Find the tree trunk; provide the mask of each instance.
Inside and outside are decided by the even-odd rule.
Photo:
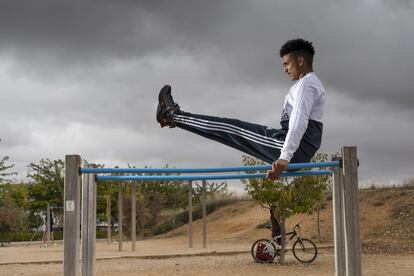
[[[320,241],[320,209],[318,206],[317,213],[317,239],[319,243]]]
[[[317,236],[318,242],[321,242],[321,238],[320,221],[320,212],[324,205],[325,199],[325,193],[323,193],[321,202],[318,204],[317,211]]]
[[[279,264],[282,265],[285,263],[285,250],[286,246],[285,235],[286,231],[285,230],[285,218],[281,218],[280,220],[281,234],[281,246],[280,257]]]

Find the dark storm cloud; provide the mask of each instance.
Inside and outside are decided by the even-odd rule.
[[[200,166],[238,164],[242,153],[178,130],[159,129],[154,119],[157,92],[165,82],[173,85],[174,95],[185,110],[237,118],[276,127],[284,95],[291,84],[282,73],[278,53],[280,46],[288,39],[300,37],[313,41],[316,48],[315,67],[329,93],[323,151],[336,152],[341,144],[358,144],[364,165],[361,169],[361,178],[376,176],[386,178],[412,174],[409,162],[412,155],[409,149],[414,133],[409,126],[414,115],[412,105],[414,100],[411,67],[414,62],[413,48],[414,6],[412,1],[297,1],[169,1],[0,1],[0,8],[0,120],[1,155],[8,154],[22,167],[43,157],[61,158],[64,152],[77,152],[94,161],[107,163],[114,162],[157,166],[167,163],[188,166]],[[404,170],[402,174],[387,171],[391,162]],[[403,135],[394,137],[401,130]]]
[[[279,2],[265,1],[69,1],[9,1],[0,3],[0,51],[15,54],[23,64],[31,64],[37,73],[44,71],[48,74],[65,74],[66,70],[84,66],[99,66],[111,59],[129,60],[153,54],[166,56],[182,51],[194,56],[202,56],[216,49],[215,61],[210,64],[209,71],[226,64],[234,76],[226,81],[258,85],[272,85],[283,80],[281,74],[274,74],[280,67],[277,53],[283,42],[294,37],[303,37],[314,41],[316,49],[316,70],[323,74],[326,85],[336,87],[341,92],[363,100],[386,101],[409,108],[414,100],[411,67],[414,62],[413,52],[414,36],[410,35],[414,23],[412,1],[349,1],[341,3],[320,0]]]
[[[128,59],[146,55],[147,53],[167,52],[171,49],[192,47],[191,39],[185,38],[186,35],[206,31],[212,18],[209,10],[213,13],[212,7],[220,10],[222,6],[219,2],[203,6],[201,0],[196,6],[190,3],[185,4],[192,10],[186,14],[180,3],[168,1],[163,2],[158,1],[133,1],[9,1],[0,3],[0,36],[1,51],[8,51],[23,59],[41,63],[44,58],[46,63],[55,61],[66,62],[70,65],[106,62],[99,59],[114,58]],[[63,67],[68,64],[62,63]]]

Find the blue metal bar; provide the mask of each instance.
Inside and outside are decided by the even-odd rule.
[[[113,173],[117,173],[121,174],[126,173],[208,173],[229,172],[252,171],[258,171],[271,170],[271,165],[259,165],[257,166],[251,166],[229,167],[205,168],[81,168],[80,171],[82,173],[106,173],[104,174]],[[316,168],[317,167],[339,167],[339,161],[330,161],[328,162],[300,163],[293,163],[288,165],[288,169]]]
[[[97,175],[97,181],[106,181],[110,180],[119,181],[179,181],[202,180],[217,180],[240,179],[263,178],[267,177],[265,173],[257,173],[255,174],[234,174],[212,175],[181,175],[161,176],[157,175],[145,176],[124,176],[102,175]],[[329,175],[332,173],[330,170],[316,170],[314,171],[305,171],[289,172],[285,172],[280,174],[281,177],[294,176],[306,176]]]

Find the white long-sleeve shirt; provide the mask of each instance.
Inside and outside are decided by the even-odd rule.
[[[290,161],[293,155],[296,151],[308,127],[309,120],[313,120],[322,123],[323,112],[326,99],[326,95],[324,87],[318,77],[312,72],[299,79],[290,89],[285,99],[281,118],[281,122],[285,121],[289,121],[289,125],[288,130],[283,147],[279,158],[285,160]]]

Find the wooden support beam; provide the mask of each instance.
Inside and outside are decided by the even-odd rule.
[[[83,174],[82,193],[82,222],[81,229],[82,251],[82,276],[92,276],[96,275],[96,210],[97,188],[95,177],[95,174]],[[97,167],[91,164],[85,167],[92,168]]]
[[[335,260],[336,276],[346,276],[346,266],[345,268],[346,260],[346,256],[344,236],[344,222],[344,183],[344,178],[343,173],[341,168],[335,167],[333,170],[333,203],[334,233],[335,255]]]
[[[80,155],[65,155],[65,167],[64,190],[64,228],[63,232],[64,246],[64,251],[63,272],[64,276],[74,276],[78,275],[79,269],[79,253],[80,231],[80,196],[81,178],[79,172],[81,161]]]
[[[344,187],[344,197],[345,233],[346,255],[346,276],[359,276],[362,274],[361,261],[361,244],[360,237],[359,214],[358,187],[358,172],[357,147],[343,147],[342,151],[343,161]]]

